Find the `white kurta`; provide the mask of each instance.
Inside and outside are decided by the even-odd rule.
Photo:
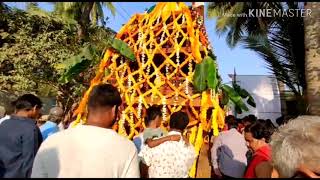
[[[139,166],[137,155],[137,151],[133,143],[129,140],[119,135],[113,130],[86,125],[78,125],[80,126],[56,133],[43,142],[35,158],[31,177],[70,178],[100,177],[111,178],[120,178],[131,177],[136,178],[140,177]]]

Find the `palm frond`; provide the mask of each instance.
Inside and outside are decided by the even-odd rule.
[[[97,5],[97,10],[96,11],[102,25],[105,26],[106,22],[105,23],[105,18],[102,5],[101,3],[96,3],[98,2],[94,3]]]
[[[110,11],[114,17],[116,13],[116,9],[112,2],[103,2],[106,6],[109,11],[110,9]]]
[[[91,12],[90,10],[91,21],[92,25],[97,25],[98,21],[98,16],[97,12],[98,6],[97,8],[98,4],[99,3],[95,2],[92,7]]]
[[[267,68],[272,71],[278,80],[283,82],[296,94],[300,94],[299,90],[296,86],[298,85],[295,76],[291,76],[294,74],[294,69],[290,68],[287,68],[285,62],[281,61],[270,44],[270,41],[267,36],[247,36],[246,38],[242,39],[242,43],[245,48],[253,50],[259,54],[265,61],[267,64]]]

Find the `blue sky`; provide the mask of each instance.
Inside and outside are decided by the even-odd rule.
[[[219,71],[222,78],[225,83],[230,81],[228,74],[232,74],[235,67],[237,75],[266,75],[271,73],[267,70],[263,59],[258,56],[255,52],[245,49],[238,45],[235,49],[230,49],[227,45],[225,40],[225,36],[218,36],[215,31],[215,19],[211,19],[205,18],[205,24],[208,35],[215,54],[217,57],[219,67]],[[137,13],[143,13],[145,9],[150,7],[156,3],[154,2],[115,2],[114,5],[116,8],[116,15],[112,16],[110,12],[106,9],[104,9],[105,16],[110,18],[109,19],[107,26],[111,28],[116,31],[120,30],[121,26],[129,20],[131,16]],[[53,3],[39,2],[39,6],[44,9],[50,11],[53,9]],[[8,5],[23,9],[25,8],[26,3],[22,2],[9,2]],[[189,1],[187,4],[191,4]]]

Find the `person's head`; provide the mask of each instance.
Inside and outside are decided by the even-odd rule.
[[[237,123],[236,118],[232,115],[228,115],[225,119],[225,121],[228,127],[228,129],[235,128],[237,128]]]
[[[170,122],[169,127],[170,125],[170,130],[178,130],[182,131],[186,128],[189,123],[189,118],[187,114],[187,113],[180,111],[176,112],[173,112],[175,113],[171,114],[170,118]]]
[[[276,127],[270,119],[267,119],[266,121],[266,125],[271,134],[273,134],[273,133],[276,129]]]
[[[15,107],[15,112],[18,116],[22,116],[34,119],[38,119],[41,115],[42,102],[41,101],[37,96],[30,94],[26,94],[16,98],[18,99],[11,104]]]
[[[45,121],[48,121],[49,115],[43,115],[37,120],[37,124],[39,127],[47,122]]]
[[[0,106],[0,118],[3,118],[4,117],[6,113],[6,109],[2,106]]]
[[[285,121],[283,114],[281,117],[280,115],[280,117],[276,119],[276,122],[278,125],[279,126],[283,125]]]
[[[247,143],[248,148],[254,152],[260,148],[266,145],[268,138],[269,140],[270,135],[268,130],[265,125],[258,121],[253,124],[245,127],[244,132],[244,136]]]
[[[60,123],[63,119],[64,117],[64,113],[62,108],[58,107],[54,107],[50,109],[49,114],[48,120],[56,123]]]
[[[150,107],[146,110],[145,125],[147,126],[145,127],[156,128],[160,127],[161,123],[161,115],[162,117],[161,107],[156,105],[154,105]]]
[[[253,124],[257,121],[257,119],[255,115],[249,114],[251,115],[249,115],[245,117],[244,117],[242,121],[243,121],[243,124],[245,127]]]
[[[120,94],[116,88],[110,84],[102,84],[94,86],[89,96],[88,105],[88,117],[87,124],[90,124],[106,128],[113,127],[111,126],[115,123],[118,109],[122,102]]]
[[[272,149],[272,160],[275,170],[280,177],[286,178],[290,178],[296,175],[300,175],[310,177],[320,173],[320,155],[319,151],[320,141],[319,135],[320,135],[320,116],[299,116],[299,117],[278,128],[278,130],[272,135],[270,144]]]

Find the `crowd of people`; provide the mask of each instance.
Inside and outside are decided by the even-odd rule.
[[[109,84],[101,84],[93,87],[88,100],[88,116],[85,124],[65,129],[62,123],[65,116],[61,107],[54,107],[50,110],[48,115],[41,115],[42,102],[37,96],[30,94],[21,95],[13,104],[15,112],[9,115],[1,114],[3,116],[0,120],[0,178],[33,178],[104,177],[124,178],[128,177],[137,178],[141,177],[146,178],[187,178],[190,170],[197,156],[193,146],[185,135],[189,121],[188,114],[180,110],[170,115],[168,132],[163,131],[160,127],[162,118],[161,107],[156,105],[150,106],[146,111],[144,121],[146,128],[137,136],[131,140],[118,134],[112,127],[116,122],[119,106],[123,103],[117,88]],[[313,116],[301,116],[285,123],[281,118],[277,121],[281,126],[277,127],[269,120],[258,119],[253,114],[241,119],[237,119],[229,114],[226,118],[226,129],[222,130],[218,136],[213,138],[210,154],[213,178],[241,178],[296,177],[300,176],[307,177],[318,177],[320,164],[320,157],[316,151],[320,141],[317,136],[320,131],[320,118]]]
[[[211,161],[213,176],[217,178],[269,178],[314,177],[319,178],[320,166],[319,156],[317,152],[320,141],[317,137],[320,132],[320,117],[316,116],[300,116],[294,119],[288,121],[281,117],[276,120],[278,127],[273,124],[271,120],[258,119],[253,115],[246,116],[242,119],[237,119],[230,114],[226,119],[227,130],[221,132],[219,136],[215,138],[211,149]]]

